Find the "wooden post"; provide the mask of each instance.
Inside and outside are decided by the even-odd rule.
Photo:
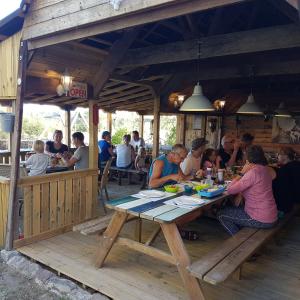
[[[65,112],[64,129],[64,133],[66,144],[67,142],[68,147],[71,147],[71,114],[70,109],[66,109]]]
[[[186,115],[182,114],[178,114],[177,117],[176,134],[176,143],[178,143],[185,144],[185,140],[186,122]]]
[[[139,134],[142,139],[144,136],[144,115],[140,115],[140,119]]]
[[[112,135],[112,113],[108,112],[110,113],[107,113],[107,129]]]
[[[159,155],[159,138],[160,120],[160,98],[158,97],[157,96],[154,100],[154,114],[153,133],[153,144],[152,157],[155,158]]]
[[[97,102],[94,100],[89,100],[89,168],[92,169],[98,168],[98,118],[99,114]]]
[[[23,115],[23,105],[26,83],[26,70],[28,53],[27,46],[27,41],[20,41],[19,57],[18,66],[17,87],[15,111],[15,117],[13,139],[12,147],[11,152],[11,163],[10,190],[8,206],[7,225],[6,237],[5,250],[11,250],[13,246],[13,242],[16,230],[17,219],[18,213],[18,204],[16,196],[19,173],[20,157],[20,151],[21,135]]]

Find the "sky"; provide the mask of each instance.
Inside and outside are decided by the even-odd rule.
[[[0,20],[2,19],[14,11],[19,7],[21,0],[0,0]]]

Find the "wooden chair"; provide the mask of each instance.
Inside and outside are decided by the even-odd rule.
[[[109,177],[109,170],[111,166],[112,160],[113,159],[109,159],[106,164],[104,169],[102,175],[99,187],[99,199],[103,206],[104,211],[106,214],[105,200],[104,202],[103,195],[103,191],[105,192],[106,200],[107,201],[109,201],[109,198],[107,190],[107,185]]]

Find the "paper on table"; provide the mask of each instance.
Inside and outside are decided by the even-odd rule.
[[[167,198],[175,195],[174,193],[164,192],[164,196],[156,198],[152,198],[150,197],[144,198],[146,197],[138,193],[130,196],[135,197],[141,199],[146,199],[151,200],[148,202],[153,202]]]
[[[189,209],[193,209],[202,204],[206,202],[205,201],[201,199],[195,199],[194,197],[188,196],[180,196],[164,202],[165,204],[172,205],[178,207]]]

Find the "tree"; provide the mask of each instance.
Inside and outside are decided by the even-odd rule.
[[[169,132],[166,139],[166,143],[167,145],[171,145],[171,146],[175,144],[176,142],[176,126],[174,123],[173,125],[169,130]]]
[[[24,138],[27,139],[37,139],[42,133],[45,128],[44,124],[38,119],[33,117],[24,117],[23,120],[22,133]]]
[[[115,145],[121,144],[123,139],[123,136],[128,133],[128,130],[125,128],[119,128],[112,137],[112,144]]]

